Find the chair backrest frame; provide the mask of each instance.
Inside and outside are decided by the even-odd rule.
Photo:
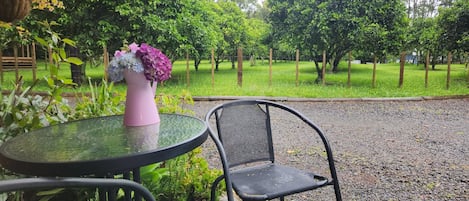
[[[61,178],[57,177],[53,178],[46,178],[40,177],[38,178],[25,178],[5,180],[0,181],[0,193],[15,191],[36,190],[41,190],[55,188],[78,188],[76,187],[111,188],[122,189],[135,191],[136,194],[142,197],[147,201],[155,201],[155,199],[149,190],[140,184],[136,182],[129,180],[124,179],[102,178],[73,178],[69,177]]]
[[[273,163],[275,160],[271,127],[269,106],[253,101],[238,101],[224,104],[212,111],[214,112],[216,121],[216,128],[217,137],[224,146],[228,160],[228,166],[231,168],[241,165],[243,165],[261,161]],[[249,150],[258,153],[258,155],[239,156],[239,153],[233,153],[234,151],[229,149],[241,150],[241,154]],[[234,143],[238,141],[237,136],[245,139],[250,138],[250,140],[244,140],[244,142],[237,146],[226,147],[226,144]],[[249,112],[251,117],[241,116],[243,117],[233,117],[233,112]],[[236,126],[243,123],[244,127],[238,127]],[[243,144],[252,142],[251,146]],[[237,157],[236,161],[231,157]],[[242,149],[238,146],[244,146]],[[243,157],[248,157],[238,160]]]
[[[331,178],[327,185],[333,185],[337,201],[338,200],[342,200],[338,180],[337,174],[331,147],[322,129],[297,110],[294,109],[285,105],[270,101],[264,100],[237,100],[223,103],[213,108],[205,115],[205,120],[208,125],[213,115],[215,115],[216,127],[217,130],[213,129],[213,127],[209,125],[208,126],[209,133],[212,139],[215,143],[221,157],[224,174],[224,176],[227,192],[228,200],[233,200],[233,196],[231,178],[225,174],[230,172],[230,167],[234,167],[228,162],[222,139],[220,139],[219,133],[220,127],[218,123],[220,116],[220,110],[226,107],[230,107],[234,105],[251,104],[261,105],[265,105],[265,110],[267,118],[270,140],[272,140],[271,124],[270,119],[270,111],[269,107],[273,107],[281,109],[290,113],[297,117],[316,131],[316,133],[320,138],[324,146],[326,152]],[[272,145],[271,151],[272,155],[270,160],[274,163],[273,149]]]

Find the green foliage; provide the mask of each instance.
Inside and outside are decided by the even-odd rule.
[[[189,51],[197,55],[201,55],[204,53],[198,51],[206,51],[213,43],[215,31],[211,28],[215,26],[205,23],[215,15],[207,14],[207,6],[214,3],[208,0],[198,1],[191,0],[171,1],[106,1],[84,0],[63,1],[65,9],[61,10],[58,9],[53,12],[57,15],[47,17],[60,23],[61,33],[74,39],[77,43],[81,53],[84,54],[87,60],[101,55],[103,46],[107,46],[107,50],[114,50],[119,48],[122,41],[126,40],[130,42],[147,43],[160,49],[172,59],[182,55]],[[43,17],[38,13],[31,14],[40,19]]]
[[[72,115],[72,109],[69,105],[66,99],[63,99],[58,91],[60,91],[60,86],[49,91],[46,96],[35,95],[31,95],[32,90],[38,80],[31,86],[22,89],[22,78],[20,78],[16,85],[15,89],[5,96],[1,93],[0,94],[0,144],[17,135],[46,126],[67,122]],[[18,175],[0,167],[0,177],[3,179],[17,178]],[[20,200],[20,194],[14,193],[10,193],[7,196],[7,200]],[[0,93],[2,89],[0,84]],[[1,194],[0,198],[5,195]]]
[[[68,57],[65,50],[66,46],[75,47],[75,43],[73,40],[66,38],[61,38],[57,32],[53,31],[52,26],[59,25],[54,21],[50,22],[46,21],[39,23],[45,28],[48,35],[47,38],[35,37],[36,41],[46,49],[50,48],[52,51],[52,55],[50,56],[53,60],[55,65],[50,66],[50,78],[48,82],[51,87],[52,88],[56,87],[56,81],[60,82],[67,85],[76,85],[69,79],[65,79],[58,76],[58,71],[60,64],[64,62],[69,64],[82,65],[83,63],[80,58],[74,57]]]
[[[89,83],[90,90],[89,94],[82,93],[82,96],[75,98],[77,102],[75,108],[74,119],[78,119],[95,117],[100,116],[106,116],[118,114],[122,114],[124,110],[124,106],[123,102],[125,98],[125,96],[119,93],[114,92],[113,89],[114,83],[108,84],[104,79],[98,87],[97,83],[93,84],[90,78]]]
[[[409,46],[415,48],[428,51],[433,51],[437,48],[438,42],[438,29],[435,18],[416,18],[412,20],[412,23],[409,29]]]
[[[320,60],[317,56],[326,51],[327,57],[333,68],[336,72],[340,59],[350,51],[359,49],[369,50],[371,45],[373,53],[384,52],[395,54],[400,48],[405,35],[403,31],[406,27],[405,20],[405,8],[402,1],[398,0],[382,1],[334,1],[330,0],[318,1],[301,0],[299,1],[273,0],[268,2],[272,12],[269,18],[272,24],[273,34],[282,41],[289,43],[291,48],[299,48],[308,53],[311,59]],[[374,41],[367,41],[370,35]],[[380,43],[375,43],[378,39]]]
[[[215,180],[218,175],[222,174],[221,170],[215,170],[210,168],[206,160],[200,156],[201,148],[198,148],[186,154],[159,164],[156,166],[154,165],[143,168],[141,172],[142,174],[143,184],[153,192],[157,200],[166,201],[171,200],[175,201],[196,200],[209,200],[211,183]],[[219,189],[220,193],[223,189]]]
[[[216,68],[218,69],[219,64],[226,58],[224,57],[230,57],[232,65],[232,68],[234,68],[235,56],[238,48],[243,46],[247,42],[246,27],[246,17],[245,15],[234,2],[226,1],[222,1],[212,5],[212,9],[217,15],[217,17],[214,21],[216,27],[218,27],[218,30],[214,30],[220,34],[218,34],[214,49],[215,55]]]
[[[243,55],[253,55],[254,58],[258,57],[267,57],[269,54],[268,46],[262,43],[262,41],[266,41],[269,37],[270,25],[264,21],[256,18],[250,18],[245,21],[246,23],[245,27],[246,35],[246,41],[243,47]]]
[[[443,7],[439,10],[440,14],[437,19],[438,23],[438,27],[442,30],[441,31],[440,41],[445,49],[449,51],[453,51],[458,50],[464,52],[469,52],[469,2],[465,0],[456,0],[452,6],[447,8]]]
[[[189,114],[193,114],[193,111],[184,108],[183,106],[189,104],[193,106],[194,102],[191,95],[189,91],[185,90],[182,90],[181,94],[174,96],[175,95],[164,94],[160,94],[160,95],[156,97],[156,102],[159,103],[159,112],[164,113],[172,113]]]
[[[364,35],[363,40],[367,40],[361,43],[362,45],[368,48],[367,50],[373,54],[381,58],[385,56],[386,54],[386,50],[382,47],[385,47],[386,39],[386,38],[389,33],[380,25],[376,23],[372,23],[365,26],[363,32]]]
[[[61,97],[57,92],[59,88],[54,89],[48,93],[48,96],[44,97],[37,95],[34,96],[29,94],[31,91],[33,86],[27,87],[23,92],[21,78],[17,84],[15,90],[12,90],[8,96],[0,95],[0,142],[4,142],[6,140],[19,134],[27,132],[35,129],[54,124],[66,122],[71,114],[71,109],[66,100]]]
[[[220,35],[217,30],[219,29],[214,22],[219,16],[209,8],[215,3],[204,1],[194,1],[192,5],[182,9],[177,21],[177,28],[182,35],[183,40],[183,44],[178,47],[178,56],[185,56],[186,51],[195,60],[194,65],[196,70],[201,59],[202,59],[209,55],[210,50],[215,46],[217,40],[219,40]],[[192,17],[185,17],[190,16]]]

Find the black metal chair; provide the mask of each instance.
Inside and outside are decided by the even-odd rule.
[[[320,128],[298,111],[284,105],[269,101],[261,100],[236,100],[219,105],[210,110],[206,115],[205,120],[208,125],[210,134],[218,149],[223,167],[224,174],[217,178],[212,185],[211,197],[214,201],[216,188],[221,180],[225,179],[228,200],[233,201],[232,188],[242,200],[268,200],[276,198],[283,200],[285,196],[333,185],[336,200],[342,200],[332,152],[327,139]],[[294,115],[311,127],[321,139],[327,154],[328,166],[331,175],[327,177],[304,171],[291,167],[275,163],[270,108],[278,108]],[[305,133],[305,140],[312,137],[313,133]]]
[[[83,188],[87,187],[94,188],[116,189],[121,189],[133,191],[139,197],[143,197],[147,201],[155,201],[155,199],[149,190],[140,184],[130,180],[122,179],[98,178],[68,178],[27,178],[4,180],[0,181],[0,193],[15,191],[40,190],[58,188],[76,188],[78,187]]]

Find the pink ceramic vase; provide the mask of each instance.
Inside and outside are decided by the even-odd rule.
[[[124,126],[143,126],[158,123],[160,122],[160,118],[158,112],[154,98],[157,84],[155,81],[152,86],[150,81],[146,79],[143,73],[138,73],[128,69],[124,70],[124,77],[127,84],[127,91],[125,107],[124,122]]]

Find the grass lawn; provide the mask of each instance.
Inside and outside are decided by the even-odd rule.
[[[243,65],[243,82],[241,88],[237,83],[237,69],[232,69],[230,62],[225,62],[220,65],[219,70],[214,72],[214,82],[212,86],[212,75],[211,64],[207,61],[202,61],[198,71],[194,69],[192,60],[190,64],[190,85],[187,84],[186,61],[176,61],[173,66],[172,78],[164,83],[159,85],[158,92],[168,94],[178,94],[185,89],[195,96],[257,96],[290,97],[331,98],[387,97],[443,96],[452,95],[465,95],[469,94],[467,69],[461,64],[452,64],[450,88],[446,90],[447,65],[437,65],[435,70],[429,70],[428,88],[425,88],[425,71],[423,65],[406,64],[405,71],[404,83],[402,88],[398,88],[399,74],[399,64],[377,64],[376,87],[372,88],[372,64],[352,64],[351,81],[351,88],[347,84],[347,62],[339,64],[340,71],[336,73],[326,72],[326,85],[313,83],[317,76],[313,62],[299,62],[298,86],[296,79],[296,62],[286,62],[280,61],[273,64],[271,86],[269,86],[269,70],[268,61],[262,62],[258,60],[256,66],[250,66],[247,60]],[[102,81],[104,70],[103,66],[86,68],[86,74],[94,81]],[[4,73],[4,81],[0,87],[4,90],[11,90],[14,86],[15,75],[14,71]],[[32,71],[19,71],[28,87],[32,82]],[[39,62],[37,78],[42,78],[48,74],[43,62]],[[66,89],[67,92],[85,92],[89,90],[88,83],[80,87]],[[71,78],[70,68],[64,65],[59,72],[60,76]],[[42,80],[33,91],[48,91],[46,82]],[[126,88],[124,83],[117,83],[114,89],[124,93]]]

